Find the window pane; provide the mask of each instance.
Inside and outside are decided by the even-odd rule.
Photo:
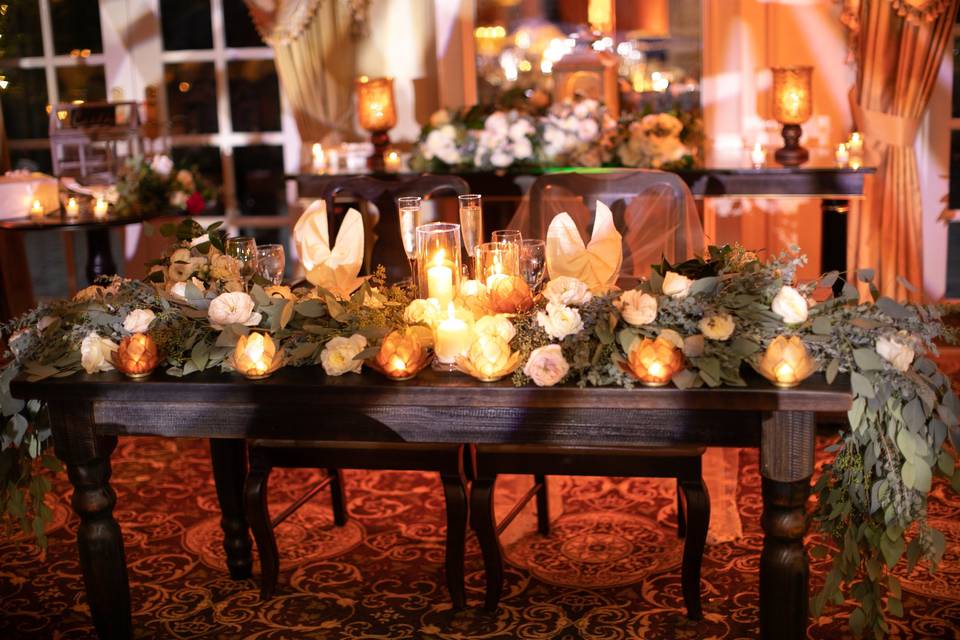
[[[960,130],[951,131],[950,152],[949,175],[949,187],[948,208],[953,209],[960,209]]]
[[[42,56],[43,54],[38,2],[34,0],[33,2],[22,2],[8,5],[5,28],[0,44],[0,57],[9,58],[35,56]]]
[[[164,73],[168,106],[168,116],[172,134],[205,133],[214,133],[218,132],[217,115],[217,105],[214,63],[178,63],[165,65]]]
[[[74,51],[80,52],[99,53],[103,51],[101,36],[99,5],[99,0],[50,0],[51,21],[54,38],[54,49],[56,54],[61,55],[69,54]]]
[[[106,88],[104,66],[72,66],[70,67],[60,67],[56,69],[59,96],[60,102],[64,103],[79,100],[89,102],[106,100]]]
[[[52,165],[50,149],[10,149],[11,168],[15,170],[19,170],[40,171],[48,174],[52,174]]]
[[[210,146],[186,146],[182,147],[173,147],[172,156],[176,166],[198,171],[203,178],[222,191],[222,169],[219,148]],[[224,214],[222,195],[221,191],[215,212],[218,216]]]
[[[228,62],[228,74],[232,124],[234,131],[280,131],[280,101],[277,74],[272,60],[243,60]]]
[[[953,74],[952,97],[952,118],[960,118],[960,39],[955,39],[953,50]]]
[[[48,138],[49,119],[46,110],[48,99],[44,69],[17,69],[2,70],[9,84],[2,94],[2,108],[6,133],[10,139],[39,138]]]
[[[280,215],[286,213],[282,146],[257,145],[234,148],[234,164],[238,206],[242,215]]]
[[[226,33],[226,43],[228,47],[258,47],[265,46],[254,26],[249,13],[243,0],[223,0],[224,21]]]
[[[945,294],[947,298],[960,298],[960,222],[951,222],[948,226],[947,269],[947,281]]]
[[[169,51],[191,49],[209,49],[213,48],[210,5],[209,0],[161,0],[160,8],[164,49]]]

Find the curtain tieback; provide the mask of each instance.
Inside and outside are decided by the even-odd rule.
[[[850,102],[855,122],[867,141],[879,141],[892,146],[908,147],[913,145],[920,123],[920,118],[911,118],[863,108],[852,98]]]

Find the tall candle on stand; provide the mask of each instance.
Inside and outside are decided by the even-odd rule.
[[[840,166],[845,166],[849,161],[850,155],[846,145],[842,143],[838,145],[835,153],[835,157],[836,163]]]
[[[314,171],[322,171],[326,169],[326,155],[321,144],[315,142],[312,146],[312,167]]]
[[[66,207],[66,213],[67,217],[79,217],[79,206],[75,197],[69,197]]]
[[[453,302],[447,302],[448,317],[437,325],[436,346],[435,350],[438,360],[444,364],[451,365],[455,363],[456,357],[465,353],[469,350],[472,338],[472,332],[467,322],[456,317]]]
[[[453,270],[448,264],[444,250],[440,248],[430,261],[430,265],[427,270],[428,294],[430,298],[435,298],[439,301],[441,305],[449,303],[453,300],[454,294],[454,287]]]

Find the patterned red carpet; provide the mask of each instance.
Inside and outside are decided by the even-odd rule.
[[[125,536],[137,638],[393,638],[494,639],[751,638],[757,635],[757,570],[761,538],[757,522],[761,507],[756,453],[743,451],[739,502],[746,535],[740,542],[708,547],[702,576],[706,619],[694,624],[682,615],[679,575],[681,545],[675,535],[674,494],[670,481],[592,478],[551,478],[556,508],[553,534],[545,539],[528,529],[529,520],[515,523],[510,532],[505,598],[497,615],[478,609],[484,582],[478,548],[472,536],[468,541],[467,579],[472,608],[453,616],[442,579],[443,503],[438,479],[430,474],[403,472],[346,472],[350,522],[343,528],[333,527],[328,495],[324,492],[278,529],[282,561],[280,591],[269,603],[260,602],[255,580],[235,582],[226,577],[216,503],[205,442],[125,438],[114,455],[114,483],[118,496],[117,516]],[[59,493],[47,557],[42,560],[24,538],[0,541],[0,638],[92,638],[73,538],[78,522],[69,510],[67,482],[62,476],[55,482]],[[899,638],[957,638],[960,625],[960,499],[938,484],[931,500],[931,514],[948,538],[948,556],[934,577],[919,571],[904,580],[906,619],[892,621]],[[313,472],[276,472],[271,504],[278,509],[292,500]],[[845,638],[843,613],[833,611],[810,627],[811,638]],[[500,494],[518,493],[525,478],[504,480]],[[814,562],[815,583],[825,566]]]

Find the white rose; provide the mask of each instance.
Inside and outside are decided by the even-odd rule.
[[[222,330],[226,325],[235,324],[250,326],[257,326],[261,320],[261,314],[254,311],[255,304],[252,298],[245,292],[228,292],[217,296],[210,304],[208,310],[208,316],[213,327],[218,330]]]
[[[124,330],[130,333],[145,333],[156,316],[153,311],[148,309],[135,309],[127,314],[123,322]]]
[[[548,301],[558,305],[571,305],[578,306],[586,303],[592,299],[592,295],[587,284],[574,277],[566,276],[560,276],[551,280],[544,288],[543,295]]]
[[[477,336],[484,335],[499,337],[508,343],[516,336],[516,330],[514,326],[506,316],[502,315],[488,315],[479,319],[474,326],[474,331]]]
[[[151,169],[162,177],[166,178],[169,176],[173,168],[173,162],[168,156],[160,154],[153,157],[150,164]]]
[[[669,271],[665,274],[662,286],[662,293],[676,299],[684,298],[689,295],[693,280],[677,273]]]
[[[781,317],[784,323],[789,325],[802,323],[808,318],[808,308],[806,299],[794,288],[789,286],[783,286],[774,298],[771,304],[772,311]]]
[[[677,348],[683,350],[684,348],[684,339],[679,333],[671,329],[663,329],[658,333],[658,338],[662,338]]]
[[[184,209],[189,198],[188,194],[182,191],[175,191],[170,194],[169,201],[172,206],[177,209]]]
[[[570,367],[563,355],[560,345],[554,344],[535,349],[530,355],[523,369],[524,374],[531,378],[539,386],[552,386],[558,383],[567,375]]]
[[[578,125],[578,129],[577,134],[580,140],[584,142],[590,142],[596,137],[599,132],[599,126],[594,119],[583,119]]]
[[[175,250],[170,257],[170,265],[168,271],[168,275],[170,279],[176,282],[183,282],[187,281],[195,270],[195,264],[192,262],[190,250],[185,248]]]
[[[441,311],[438,299],[431,298],[429,299],[416,299],[410,302],[405,310],[403,316],[403,320],[408,324],[423,324],[432,327],[439,321]]]
[[[363,364],[362,360],[353,359],[367,347],[367,341],[365,337],[359,334],[355,334],[350,337],[336,337],[329,340],[321,353],[321,360],[322,366],[327,375],[338,376],[350,372],[359,373]]]
[[[558,340],[570,335],[576,334],[583,330],[583,323],[579,311],[574,308],[550,302],[546,306],[546,313],[538,311],[537,322],[545,331],[548,335]]]
[[[658,309],[657,301],[655,297],[637,290],[629,290],[623,292],[616,303],[625,322],[631,325],[638,326],[649,324],[656,320]]]
[[[915,350],[907,343],[908,335],[905,331],[901,331],[895,336],[882,336],[876,340],[876,351],[883,359],[887,361],[898,371],[905,372],[910,368],[915,356]]]
[[[698,326],[705,337],[712,340],[724,341],[728,339],[733,333],[736,327],[734,319],[730,314],[722,313],[703,317],[698,324]]]
[[[112,364],[112,355],[117,349],[119,345],[108,339],[102,338],[95,332],[90,332],[83,340],[81,344],[81,363],[86,372],[90,374],[112,370],[114,368]]]

